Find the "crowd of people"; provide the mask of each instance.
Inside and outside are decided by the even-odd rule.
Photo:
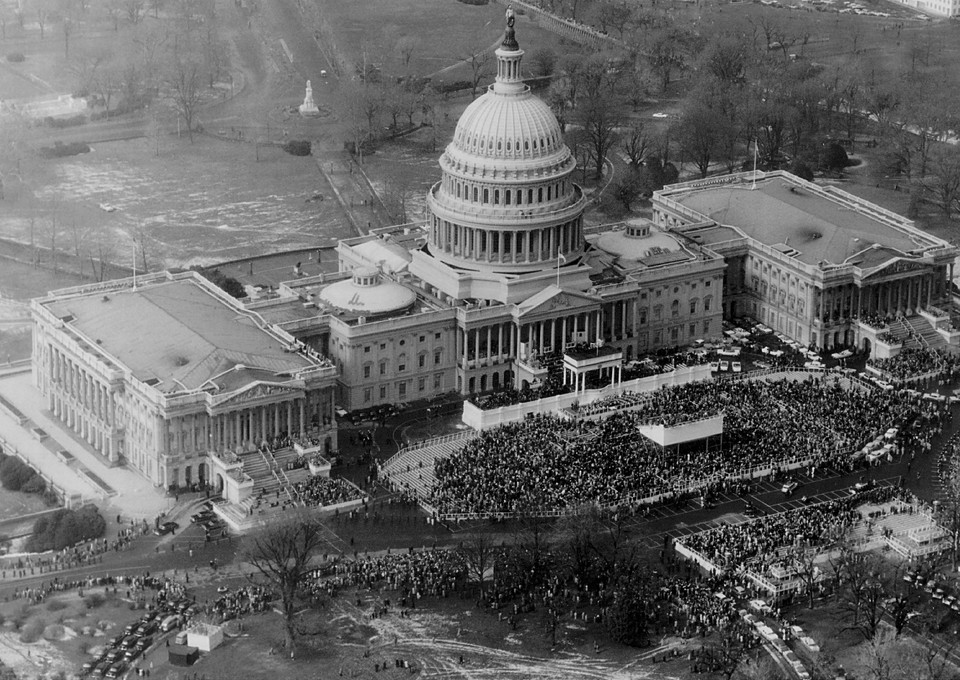
[[[924,401],[899,391],[859,390],[856,399],[838,382],[823,378],[802,381],[705,381],[661,389],[632,411],[616,413],[600,421],[562,419],[551,415],[540,415],[483,432],[455,453],[435,462],[435,481],[428,502],[440,513],[488,514],[556,510],[597,502],[602,506],[685,492],[696,486],[706,492],[763,470],[776,470],[791,462],[813,467],[830,466],[851,471],[857,463],[850,454],[892,426],[900,427],[903,448],[926,448],[949,409],[944,404]],[[689,413],[714,413],[719,407],[724,415],[723,440],[721,446],[697,451],[659,447],[639,434],[638,425],[653,421],[683,423]]]
[[[345,589],[373,589],[396,591],[400,594],[395,603],[402,609],[414,609],[418,600],[425,596],[446,597],[463,589],[467,579],[466,564],[457,551],[439,549],[415,551],[409,551],[337,561],[328,569],[318,571],[314,589],[332,596]]]
[[[328,477],[316,475],[294,484],[293,489],[295,496],[307,506],[320,507],[333,505],[362,499],[365,495],[363,491],[345,479]]]
[[[934,374],[941,380],[951,383],[960,372],[960,355],[954,353],[927,347],[905,348],[893,357],[880,359],[869,359],[868,365],[880,371],[894,381],[908,381],[916,377]]]

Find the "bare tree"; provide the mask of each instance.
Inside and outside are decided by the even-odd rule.
[[[256,574],[279,593],[284,624],[285,645],[293,656],[299,631],[296,623],[297,607],[309,574],[309,564],[326,540],[323,535],[323,525],[317,515],[307,510],[301,510],[293,513],[284,513],[283,517],[269,523],[245,538],[242,550],[244,560],[254,568]]]
[[[179,115],[183,118],[191,143],[193,140],[193,132],[202,97],[202,71],[199,62],[189,57],[182,58],[175,55],[166,79],[173,102]]]
[[[485,586],[487,570],[492,569],[497,549],[494,542],[489,534],[475,533],[465,538],[458,549],[466,565],[468,575],[476,578],[479,589],[479,597],[482,601],[485,596]]]
[[[141,22],[145,13],[145,0],[123,0],[124,9],[126,14],[126,17],[131,24],[135,25]]]
[[[400,56],[403,68],[408,71],[413,57],[420,42],[415,36],[404,36],[397,41],[396,48],[397,52]]]
[[[490,52],[485,46],[474,45],[467,53],[462,60],[467,63],[471,71],[471,97],[475,100],[480,81],[488,74],[489,66],[492,61]]]
[[[922,180],[922,184],[931,203],[937,206],[946,218],[950,218],[960,203],[960,151],[954,145],[945,145],[937,148],[933,153],[930,165],[930,175]]]
[[[622,120],[620,103],[610,94],[599,94],[595,96],[586,98],[578,106],[576,118],[582,127],[589,141],[594,170],[594,177],[598,180],[602,178],[607,155],[613,147],[616,136],[616,130]]]

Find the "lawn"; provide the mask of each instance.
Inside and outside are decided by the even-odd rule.
[[[31,218],[38,243],[49,247],[56,219],[59,248],[72,248],[75,230],[84,241],[105,240],[110,261],[132,264],[133,235],[142,233],[149,268],[205,264],[276,251],[325,245],[353,234],[312,157],[294,157],[275,147],[261,148],[257,159],[255,146],[198,135],[193,143],[171,136],[160,139],[158,156],[155,140],[142,139],[97,145],[91,153],[55,161],[38,161],[33,172],[36,197],[20,200],[0,218],[0,235],[25,243],[30,241]],[[306,202],[319,191],[326,200]],[[103,212],[101,205],[112,207],[113,212]]]
[[[15,671],[20,678],[36,677],[40,673],[62,671],[70,676],[104,647],[106,641],[125,625],[142,615],[143,610],[133,610],[122,586],[118,586],[118,592],[104,595],[104,587],[98,587],[84,591],[84,599],[75,591],[53,595],[40,604],[32,604],[26,600],[16,599],[0,604],[0,615],[4,618],[0,635],[0,662]]]

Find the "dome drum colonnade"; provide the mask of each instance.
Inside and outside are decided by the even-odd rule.
[[[581,189],[570,178],[575,168],[575,159],[563,140],[559,125],[548,105],[533,95],[520,76],[520,62],[524,53],[516,41],[510,12],[504,40],[496,52],[499,67],[496,81],[484,96],[471,103],[460,118],[453,139],[439,161],[444,178],[428,192],[430,254],[453,267],[480,271],[521,272],[542,270],[544,265],[554,266],[559,254],[568,262],[582,254],[584,246],[582,216],[586,200]]]

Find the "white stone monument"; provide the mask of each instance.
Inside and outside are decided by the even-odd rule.
[[[315,103],[314,104],[311,83],[308,79],[306,83],[306,90],[304,102],[299,108],[300,115],[306,117],[319,115],[319,110]]]

